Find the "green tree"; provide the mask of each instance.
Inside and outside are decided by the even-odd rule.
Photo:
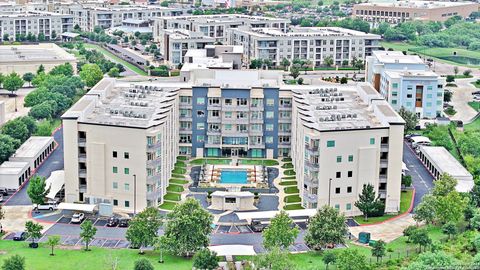
[[[25,257],[23,257],[19,255],[14,255],[10,257],[5,259],[2,266],[2,270],[25,270]]]
[[[10,120],[4,124],[1,130],[2,133],[11,137],[17,139],[21,142],[24,142],[30,135],[28,127],[24,122],[17,118],[17,119]]]
[[[27,234],[28,238],[31,238],[32,244],[35,244],[35,240],[41,238],[42,234],[41,231],[43,228],[43,226],[38,223],[35,223],[31,221],[27,221],[25,224],[25,230]]]
[[[32,73],[30,72],[25,73],[22,77],[23,79],[23,80],[29,83],[29,86],[31,86],[31,82],[34,78],[36,76]]]
[[[298,67],[295,66],[291,68],[290,71],[290,76],[294,77],[293,78],[293,79],[297,79],[300,74],[300,71]]]
[[[211,225],[213,221],[212,215],[201,206],[198,201],[193,198],[189,198],[184,202],[175,206],[173,210],[167,215],[167,219],[164,236],[162,237],[162,241],[167,250],[174,254],[184,256],[190,256],[197,251],[208,246],[209,242],[209,236],[212,231]]]
[[[342,270],[361,270],[368,269],[368,264],[365,255],[362,254],[357,250],[347,248],[342,250],[338,253],[336,263],[337,269]]]
[[[142,258],[135,261],[134,266],[134,270],[154,270],[154,268],[150,261],[149,260],[145,258]]]
[[[30,179],[29,184],[27,189],[27,193],[33,204],[40,204],[44,203],[45,197],[49,192],[50,188],[51,187],[46,188],[46,186],[45,177],[42,177],[38,175],[35,175]]]
[[[54,248],[60,244],[60,236],[58,235],[49,235],[46,244],[51,247],[51,251],[50,255],[52,256],[56,255],[54,253]]]
[[[406,270],[418,270],[439,269],[455,269],[455,265],[459,263],[452,256],[442,251],[436,252],[426,252],[419,255],[417,259],[409,264]]]
[[[54,40],[57,38],[57,34],[55,30],[54,29],[51,33],[51,39]]]
[[[411,237],[413,234],[418,228],[417,226],[411,225],[407,227],[403,230],[403,236],[407,237],[407,241],[405,242],[410,243],[411,241]]]
[[[217,253],[213,251],[211,251],[207,248],[203,248],[196,253],[193,258],[193,266],[195,269],[210,270],[216,269],[218,268],[219,258],[217,257]]]
[[[428,234],[427,230],[424,228],[419,228],[414,231],[413,232],[410,237],[412,243],[418,245],[419,245],[420,251],[422,251],[422,247],[424,247],[425,250],[426,248],[426,247],[432,243],[432,241]]]
[[[423,197],[421,201],[415,208],[413,219],[417,222],[424,222],[428,225],[434,223],[436,216],[435,212],[436,208],[435,205],[436,201],[434,196],[430,194],[428,194]]]
[[[281,65],[285,68],[283,69],[288,70],[289,65],[290,67],[290,62],[287,58],[283,58],[281,62]]]
[[[326,270],[328,270],[329,265],[335,263],[337,258],[337,257],[336,253],[332,250],[327,250],[323,252],[323,256],[322,259],[325,265]]]
[[[3,84],[3,88],[11,92],[12,94],[19,89],[24,85],[24,81],[17,73],[13,72],[11,74],[7,75],[4,79]]]
[[[448,239],[450,239],[458,233],[458,229],[455,223],[451,221],[449,222],[448,222],[442,226],[442,232],[448,236]]]
[[[304,238],[307,245],[312,248],[316,250],[325,248],[329,244],[345,244],[345,236],[348,232],[345,216],[341,214],[335,209],[329,206],[324,206],[317,211],[317,212],[310,220],[305,237]]]
[[[295,264],[288,258],[288,252],[282,250],[276,247],[266,253],[263,253],[254,257],[253,261],[257,269],[282,270],[295,270],[296,268]]]
[[[263,238],[263,245],[268,251],[274,247],[278,247],[281,249],[286,249],[293,244],[295,240],[299,233],[299,231],[292,219],[288,215],[285,211],[281,211],[271,220],[271,224],[264,230],[262,234]],[[292,225],[294,226],[292,229]]]
[[[0,134],[0,163],[2,163],[7,160],[9,159],[9,158],[15,151],[20,145],[21,143],[19,140],[5,134]]]
[[[116,67],[114,67],[110,69],[108,73],[108,77],[109,76],[113,78],[119,77],[120,76],[120,72],[118,68]]]
[[[378,240],[378,241],[374,243],[371,251],[372,255],[372,256],[376,257],[378,263],[380,261],[378,260],[386,255],[386,243],[382,240]]]
[[[42,42],[46,40],[46,38],[44,34],[43,33],[39,33],[37,38],[39,42]]]
[[[405,127],[406,131],[410,131],[414,130],[418,123],[418,118],[416,114],[407,110],[407,109],[402,106],[398,112],[399,114],[404,120],[406,122]]]
[[[45,73],[45,69],[42,63],[37,70],[37,75],[43,73]]]
[[[85,251],[89,251],[90,250],[89,247],[90,242],[93,240],[97,232],[97,228],[93,226],[93,224],[90,220],[86,220],[80,225],[81,233],[80,231],[80,236],[81,240],[85,242]]]
[[[332,56],[329,55],[327,56],[323,59],[323,64],[328,67],[332,66],[334,64],[334,60]]]
[[[73,67],[70,63],[66,63],[64,64],[55,66],[49,73],[51,75],[63,75],[67,77],[69,77],[73,76],[74,72]]]
[[[432,194],[435,196],[445,196],[447,195],[456,188],[457,184],[457,180],[450,175],[445,173],[444,173],[434,182],[434,186]]]
[[[250,69],[257,69],[261,68],[263,63],[262,59],[252,59],[250,65]]]
[[[29,112],[29,116],[30,116],[36,119],[46,119],[50,118],[54,115],[56,108],[56,102],[52,100],[48,101],[45,101],[39,104],[33,106]]]
[[[456,81],[455,80],[455,76],[453,75],[447,75],[446,78],[446,82],[449,83]]]
[[[87,64],[83,65],[81,70],[80,72],[80,76],[85,83],[88,87],[92,87],[98,83],[102,78],[103,80],[103,73],[99,66],[96,64]]]
[[[9,41],[9,35],[10,34],[7,33],[3,34],[3,41]]]
[[[480,230],[480,210],[476,208],[472,218],[470,220],[470,224],[469,224],[471,228],[476,230]]]
[[[374,189],[374,186],[371,184],[365,184],[363,186],[361,194],[359,194],[359,198],[354,204],[363,214],[364,215],[364,219],[367,220],[369,215],[374,214],[372,213],[377,213],[382,206],[382,203],[379,197],[380,196],[376,197]]]
[[[347,84],[348,83],[348,79],[346,77],[342,77],[340,80],[340,83],[343,84]]]
[[[139,248],[139,253],[142,254],[144,253],[143,248],[154,244],[157,236],[157,232],[159,229],[162,223],[157,209],[153,207],[148,207],[138,214],[130,221],[129,226],[126,233],[126,237],[133,247]]]

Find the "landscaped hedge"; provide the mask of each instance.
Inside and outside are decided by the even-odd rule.
[[[284,202],[289,203],[296,203],[301,202],[301,198],[297,195],[289,195],[284,198]]]
[[[292,169],[288,169],[290,170],[285,170],[284,173],[284,175],[291,176],[292,176],[296,174],[294,170]]]
[[[299,193],[299,189],[295,186],[288,186],[290,187],[286,187],[284,190],[286,194],[292,194]],[[167,189],[168,191],[168,188]]]

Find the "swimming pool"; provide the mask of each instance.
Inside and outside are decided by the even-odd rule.
[[[245,170],[227,170],[223,169],[221,172],[220,183],[223,184],[247,184],[247,171]]]

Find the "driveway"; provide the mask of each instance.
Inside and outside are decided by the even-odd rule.
[[[470,78],[468,79],[456,79],[455,83],[456,83],[458,87],[449,87],[448,89],[453,92],[451,103],[454,107],[457,113],[450,118],[453,120],[461,120],[464,124],[470,122],[478,114],[475,110],[468,105],[468,102],[473,101],[472,92],[479,90],[470,83],[477,80],[474,78]]]
[[[409,170],[408,174],[412,176],[412,180],[415,190],[414,207],[419,204],[423,196],[429,192],[433,188],[433,184],[434,178],[424,166],[410,147],[404,141],[403,154],[403,161],[406,165]]]

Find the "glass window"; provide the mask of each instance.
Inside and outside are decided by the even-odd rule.
[[[393,83],[392,86],[394,88],[398,88],[398,83]]]
[[[272,124],[266,124],[266,131],[273,131],[274,129],[274,125]]]
[[[353,175],[353,171],[348,171],[347,173],[348,177],[352,177]]]
[[[351,210],[351,205],[352,207],[351,203],[347,203],[346,206],[346,210]]]
[[[397,100],[392,100],[392,105],[396,105],[397,104]]]
[[[125,183],[124,186],[125,191],[129,191],[129,184],[127,183]]]
[[[118,200],[116,199],[113,200],[113,205],[116,206],[118,206]]]
[[[125,159],[129,159],[129,152],[124,152],[124,157]]]
[[[233,113],[231,112],[225,112],[225,118],[228,119],[232,118]]]
[[[427,85],[427,90],[432,90],[433,88],[433,86],[429,85],[428,87]]]
[[[274,99],[267,99],[266,101],[266,105],[269,106],[274,106]]]
[[[197,142],[204,142],[205,138],[204,135],[197,135]]]
[[[197,104],[200,105],[204,105],[205,103],[205,98],[203,97],[197,97]]]
[[[115,167],[114,165],[113,169],[113,173],[118,173],[118,167]]]
[[[342,161],[342,156],[337,156],[336,159],[337,163],[343,162]]]
[[[129,168],[124,168],[124,174],[128,175],[129,173]]]
[[[117,158],[117,151],[113,151],[112,154],[113,158]]]
[[[113,189],[117,189],[118,187],[118,182],[113,182]]]
[[[197,129],[200,130],[204,130],[204,123],[197,123]]]
[[[270,111],[267,111],[266,114],[266,118],[268,119],[272,119],[274,116],[274,112]]]
[[[370,145],[374,145],[375,143],[375,138],[370,138]]]
[[[341,178],[341,172],[336,172],[336,178]]]
[[[335,147],[335,141],[333,140],[329,140],[331,141],[327,141],[327,147]]]
[[[347,188],[347,193],[351,193],[352,192],[352,188],[353,187],[349,186]]]
[[[335,204],[335,209],[338,210],[340,209],[340,205],[339,204]]]
[[[348,161],[351,162],[353,162],[353,155],[349,155],[348,157]]]
[[[341,190],[340,186],[339,188],[338,186],[336,189],[335,187],[335,192],[336,194],[340,194]]]
[[[273,136],[266,136],[266,143],[273,143]]]
[[[128,207],[126,208],[130,207],[130,205],[129,201],[125,201],[125,204],[124,202],[125,207]]]

